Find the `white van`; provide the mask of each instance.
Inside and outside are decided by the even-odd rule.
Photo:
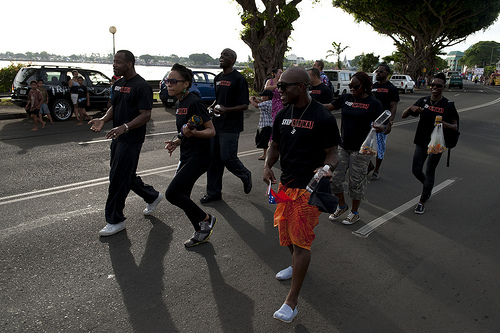
[[[352,76],[356,72],[347,70],[323,70],[333,85],[334,89],[334,96],[337,97],[342,94],[346,93],[350,93],[350,90],[348,86],[350,82]]]

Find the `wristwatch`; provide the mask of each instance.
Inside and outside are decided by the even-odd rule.
[[[125,123],[123,124],[125,127],[124,133],[128,133],[129,131],[129,126]]]

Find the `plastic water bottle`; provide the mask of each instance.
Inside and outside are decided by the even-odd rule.
[[[383,125],[390,117],[391,116],[391,112],[389,110],[385,110],[374,122],[374,125],[377,126]]]
[[[317,187],[320,181],[325,174],[330,170],[330,166],[329,165],[325,165],[323,168],[318,170],[309,183],[306,188],[307,191],[312,193]]]

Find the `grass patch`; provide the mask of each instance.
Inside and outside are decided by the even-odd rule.
[[[11,101],[10,99],[0,99],[0,106],[14,106],[14,105]]]

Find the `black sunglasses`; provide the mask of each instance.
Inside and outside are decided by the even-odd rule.
[[[179,82],[186,82],[186,80],[178,80],[174,78],[170,79],[171,78],[168,78],[164,80],[166,84],[176,85]]]
[[[431,82],[430,87],[443,88],[443,84],[440,84],[432,83]]]
[[[277,83],[277,88],[283,91],[287,89],[288,86],[297,85],[304,83],[302,82],[289,83],[285,83],[279,82],[281,83]]]
[[[361,86],[361,84],[351,85],[353,84],[348,84],[348,87],[351,89],[358,90]]]

